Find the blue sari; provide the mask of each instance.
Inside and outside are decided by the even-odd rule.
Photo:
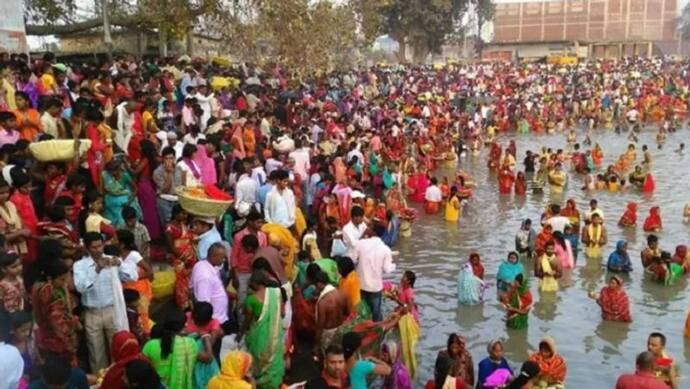
[[[515,263],[511,263],[506,258],[500,265],[498,269],[497,276],[497,286],[498,290],[502,292],[506,292],[515,279],[518,274],[524,274],[524,266],[519,260]]]
[[[608,260],[607,265],[608,270],[614,272],[628,272],[632,271],[632,264],[629,256],[627,252],[623,250],[627,242],[623,240],[619,240],[616,245],[616,251],[612,252],[609,256]]]
[[[381,238],[386,245],[392,248],[397,242],[398,237],[400,228],[401,221],[397,216],[393,216],[389,222],[387,227]]]
[[[134,208],[137,213],[138,219],[141,219],[142,212],[137,200],[136,196],[132,189],[133,187],[133,180],[127,171],[123,172],[119,180],[116,180],[108,171],[104,170],[101,174],[105,189],[104,206],[104,216],[111,221],[114,226],[118,227],[124,225],[124,221],[122,215],[122,211],[125,206],[130,206]]]

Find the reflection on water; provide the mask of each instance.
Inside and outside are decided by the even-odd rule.
[[[612,387],[618,374],[633,370],[635,355],[645,349],[647,335],[654,330],[667,334],[669,352],[677,358],[685,375],[690,374],[682,362],[690,363],[690,342],[682,340],[685,315],[690,304],[685,281],[671,287],[654,284],[644,278],[639,256],[647,238],[641,227],[651,205],[661,205],[664,229],[660,234],[662,249],[673,252],[676,245],[690,243],[690,226],[683,224],[681,218],[683,205],[690,200],[690,182],[687,177],[690,155],[681,156],[672,152],[688,130],[669,135],[664,151],[654,148],[654,131],[641,133],[638,150],[644,142],[651,146],[657,189],[653,195],[643,197],[634,190],[623,193],[600,192],[588,194],[581,191],[582,179],[572,173],[566,192],[556,198],[561,201],[574,197],[581,212],[585,210],[590,199],[597,198],[601,209],[605,212],[609,239],[603,252],[606,259],[619,239],[626,239],[635,271],[623,281],[631,301],[633,324],[602,322],[598,305],[586,295],[599,290],[606,282],[605,259],[589,260],[580,252],[576,267],[560,280],[561,290],[554,294],[538,294],[536,279],[531,278],[530,283],[535,302],[527,331],[506,330],[503,310],[496,300],[495,275],[501,261],[514,247],[514,236],[524,218],[538,220],[545,206],[555,199],[547,194],[518,199],[513,196],[499,196],[495,176],[487,172],[485,151],[481,156],[461,159],[461,166],[471,174],[478,185],[458,224],[449,224],[440,217],[430,217],[421,213],[411,238],[401,240],[398,248],[401,253],[399,268],[417,272],[416,294],[421,314],[421,338],[418,345],[419,385],[433,376],[433,365],[436,352],[444,347],[449,333],[458,332],[466,336],[468,346],[477,362],[486,355],[486,344],[493,338],[504,338],[507,357],[515,367],[519,367],[543,336],[550,335],[556,339],[558,348],[569,364],[568,386],[572,388],[597,388]],[[487,292],[485,305],[472,307],[458,306],[456,282],[460,264],[474,251],[480,253],[486,269],[486,280],[493,285]],[[592,140],[602,145],[605,155],[604,165],[613,162],[627,147],[625,136],[611,132],[593,134]],[[517,137],[519,163],[527,150],[537,151],[543,146],[561,148],[565,145],[565,134],[533,138]],[[616,223],[630,200],[639,203],[637,228],[621,229]],[[436,171],[435,175],[452,177],[453,171]],[[525,263],[525,269],[533,269],[533,263]],[[680,386],[688,385],[687,378]]]

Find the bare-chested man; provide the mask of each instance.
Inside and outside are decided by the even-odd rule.
[[[315,355],[321,356],[322,352],[329,346],[337,332],[338,327],[344,323],[349,313],[346,297],[336,288],[329,284],[327,275],[323,272],[319,272],[314,279],[317,292],[319,296],[316,305],[316,342],[314,350]]]

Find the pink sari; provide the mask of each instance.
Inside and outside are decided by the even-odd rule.
[[[205,145],[197,145],[197,150],[195,154],[193,159],[199,168],[201,175],[201,182],[205,185],[210,184],[214,185],[217,181],[217,176],[216,171],[215,162],[212,158],[208,156],[206,150]]]
[[[561,264],[562,269],[570,269],[574,268],[574,261],[571,247],[570,242],[566,240],[565,243],[567,247],[563,248],[558,244],[554,244],[554,252]]]
[[[411,200],[415,202],[421,203],[425,201],[425,197],[426,191],[430,184],[430,182],[425,173],[416,173],[411,179],[411,188],[413,191],[410,196]]]
[[[334,187],[333,192],[336,196],[338,202],[340,217],[341,224],[344,225],[348,223],[350,219],[350,211],[352,207],[352,200],[351,196],[352,190],[351,188],[342,184],[338,184]]]

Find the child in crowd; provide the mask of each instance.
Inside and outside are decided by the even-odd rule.
[[[151,239],[147,228],[138,220],[138,216],[136,211],[133,207],[127,206],[122,209],[122,216],[125,223],[123,228],[133,233],[136,247],[139,252],[145,258],[150,258],[150,243]]]
[[[9,313],[21,311],[25,310],[25,303],[27,300],[26,292],[22,275],[23,267],[20,256],[12,252],[6,252],[0,256],[0,308]]]

